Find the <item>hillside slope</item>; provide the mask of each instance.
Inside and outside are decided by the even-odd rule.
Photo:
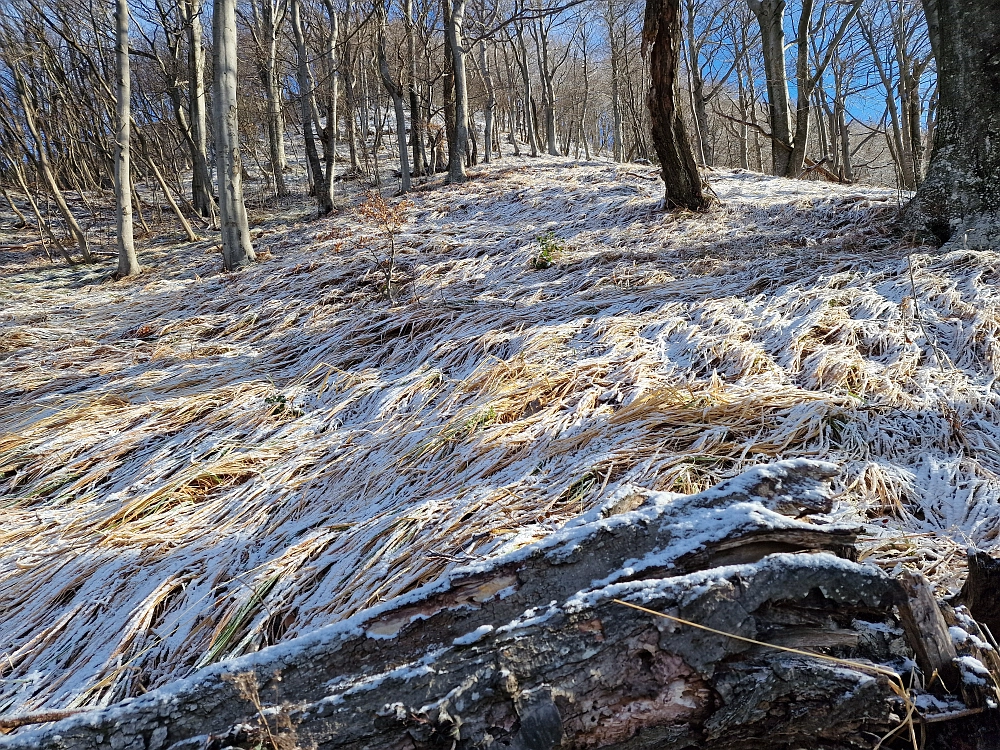
[[[266,260],[237,276],[224,276],[211,244],[161,250],[138,281],[95,284],[91,270],[5,266],[0,292],[0,711],[103,704],[148,690],[205,664],[302,634],[432,579],[450,567],[537,539],[624,486],[687,492],[777,457],[824,457],[844,466],[842,512],[870,523],[870,558],[890,568],[903,562],[920,567],[950,588],[969,540],[990,548],[1000,532],[1000,417],[997,399],[1000,255],[980,252],[913,253],[885,237],[884,223],[898,202],[894,192],[780,180],[743,172],[712,176],[721,205],[704,216],[659,213],[660,182],[648,167],[511,160],[477,172],[470,184],[415,191],[397,242],[398,304],[384,299],[385,234],[358,219],[358,195],[338,215],[318,221],[268,225],[256,241]]]

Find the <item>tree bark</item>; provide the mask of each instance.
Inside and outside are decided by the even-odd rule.
[[[485,148],[484,155],[484,162],[488,164],[492,161],[493,146],[495,137],[494,128],[494,115],[496,104],[496,95],[492,72],[488,62],[485,39],[479,41],[479,65],[487,95],[487,99],[484,109],[485,128],[484,133]]]
[[[41,136],[35,118],[35,112],[22,74],[16,64],[12,69],[17,92],[24,114],[25,122],[36,146],[35,154],[26,149],[27,155],[52,194],[59,212],[78,246],[85,262],[93,262],[94,258],[90,251],[89,240],[72,213],[55,176],[46,149],[46,145]]]
[[[444,0],[450,7],[450,15],[447,22],[448,47],[451,51],[454,92],[454,142],[449,144],[449,174],[448,179],[450,183],[460,183],[466,180],[465,164],[469,145],[469,115],[468,96],[463,29],[465,17],[466,0]]]
[[[277,197],[282,198],[289,194],[284,178],[286,162],[284,143],[284,119],[282,113],[282,90],[278,67],[278,43],[285,17],[286,1],[262,0],[259,5],[255,2],[252,6],[255,27],[253,30],[260,57],[258,63],[258,70],[265,93],[267,105],[267,127],[270,165]]]
[[[1000,36],[1000,15],[993,0],[924,0],[932,46],[937,63],[938,79],[938,115],[928,172],[907,210],[906,221],[911,228],[930,232],[943,242],[963,246],[995,249],[1000,240],[1000,109],[996,105],[996,95],[1000,88],[1000,66],[996,61],[996,41]]]
[[[116,37],[116,133],[114,175],[118,261],[117,276],[121,278],[138,274],[141,270],[136,254],[133,232],[132,209],[132,186],[130,165],[131,80],[129,54],[129,10],[127,0],[116,0],[115,9]]]
[[[213,197],[211,176],[207,156],[207,112],[204,81],[204,53],[202,42],[201,0],[185,0],[188,26],[188,72],[190,91],[189,107],[190,113],[192,171],[192,205],[197,213],[206,218],[213,217],[215,212],[215,201]]]
[[[679,0],[647,0],[643,33],[643,51],[648,51],[651,87],[647,99],[652,121],[652,138],[661,167],[661,174],[665,184],[665,207],[698,210],[706,208],[709,202],[702,192],[701,181],[677,103],[679,99],[679,88],[677,78],[682,40],[680,19]]]
[[[772,174],[776,176],[787,176],[791,157],[792,137],[787,78],[785,63],[784,21],[785,0],[748,0],[748,4],[758,21],[761,33],[771,133]]]
[[[309,67],[308,50],[301,17],[301,5],[299,0],[291,0],[291,22],[297,55],[297,78],[303,134],[306,156],[312,180],[319,216],[325,216],[332,211],[333,206],[330,180],[320,159],[316,141],[316,132],[319,128],[319,123],[316,117],[318,110],[315,100],[315,86]]]
[[[48,727],[0,740],[6,750],[115,750],[132,746],[152,750],[237,747],[424,748],[547,750],[555,747],[648,749],[785,747],[870,748],[900,722],[893,712],[906,713],[888,683],[889,634],[899,626],[892,607],[909,607],[904,588],[876,568],[850,562],[858,529],[819,519],[814,524],[796,518],[832,508],[832,465],[799,460],[760,467],[697,496],[675,497],[621,495],[540,543],[449,575],[414,592],[293,641],[202,670],[191,677],[121,704],[64,719]],[[740,638],[800,649],[833,649],[855,661],[833,664],[805,654],[776,651]],[[657,611],[713,629],[708,631],[655,616]],[[921,618],[910,636],[922,641]],[[19,726],[15,716],[0,726]]]
[[[385,36],[387,21],[388,9],[380,3],[377,7],[379,26],[377,34],[377,56],[379,71],[384,85],[393,102],[396,121],[398,152],[400,169],[400,192],[405,193],[411,189],[411,180],[406,135],[406,127],[403,100],[403,92],[400,85],[393,79],[387,60]]]
[[[237,95],[237,45],[235,0],[215,0],[213,16],[213,105],[219,185],[219,202],[224,266],[227,271],[237,270],[256,260],[252,246],[242,190],[242,163],[240,154]]]
[[[532,157],[538,156],[539,146],[532,106],[532,93],[530,72],[522,25],[516,23],[517,45],[515,52],[518,67],[521,73],[524,100],[523,104],[526,135]]]
[[[418,177],[428,173],[428,168],[424,140],[425,128],[423,124],[422,109],[420,105],[417,87],[417,69],[415,24],[413,14],[413,0],[404,0],[403,12],[406,31],[407,48],[409,71],[407,86],[410,115],[410,143],[412,151],[413,174]]]

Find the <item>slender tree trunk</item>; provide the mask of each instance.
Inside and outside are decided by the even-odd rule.
[[[213,105],[219,187],[219,200],[224,266],[227,271],[237,270],[256,260],[252,246],[242,188],[243,171],[240,153],[237,96],[237,45],[235,0],[214,0],[213,25]]]
[[[37,202],[30,190],[21,164],[16,162],[12,164],[12,170],[27,199],[36,218],[40,235],[47,237],[63,258],[70,266],[74,263],[70,254],[55,236],[48,221],[42,215]]]
[[[798,177],[802,172],[805,162],[809,136],[812,91],[814,84],[811,76],[808,56],[811,18],[814,4],[813,0],[802,0],[796,42],[796,110],[794,135],[791,142],[793,147],[786,168],[785,177]]]
[[[334,202],[334,187],[336,179],[336,157],[339,128],[339,65],[336,55],[336,44],[339,37],[339,14],[334,0],[325,0],[329,23],[326,36],[326,70],[329,80],[326,105],[327,121],[323,131],[325,178],[332,206]]]
[[[487,95],[487,99],[484,111],[485,127],[484,137],[485,145],[484,162],[488,164],[492,162],[492,157],[494,137],[494,113],[496,105],[496,96],[494,83],[486,52],[485,40],[480,40],[479,45],[479,63]]]
[[[116,0],[115,9],[116,35],[116,119],[116,136],[114,169],[118,262],[117,277],[125,277],[138,274],[141,270],[137,258],[133,234],[132,205],[131,199],[132,187],[130,167],[130,111],[131,83],[128,34],[129,30],[129,10],[127,0]]]
[[[469,146],[469,115],[468,96],[463,29],[465,17],[466,0],[443,0],[447,3],[451,3],[451,11],[447,26],[447,34],[452,56],[452,65],[454,77],[454,98],[455,106],[454,147],[449,150],[449,183],[460,183],[466,180],[465,164]]]
[[[24,114],[26,124],[37,148],[37,154],[26,153],[34,164],[41,178],[46,184],[67,227],[77,244],[85,262],[93,262],[94,258],[90,251],[89,242],[85,233],[70,210],[53,171],[47,153],[46,146],[42,139],[35,119],[34,108],[30,100],[23,77],[16,64],[13,70],[15,85]]]
[[[284,137],[284,119],[282,113],[282,94],[281,83],[278,73],[278,43],[284,18],[284,8],[270,0],[263,0],[261,7],[262,14],[261,37],[265,57],[262,67],[262,75],[267,101],[267,123],[270,163],[277,197],[282,198],[289,194],[284,178],[284,171],[286,164]]]
[[[614,18],[609,16],[608,23],[610,51],[612,108],[613,126],[613,158],[615,162],[621,162],[625,159],[623,136],[623,126],[622,107],[620,87],[620,54],[616,45],[614,30]]]
[[[548,35],[542,19],[538,19],[537,24],[538,34],[536,38],[537,44],[537,56],[542,92],[542,108],[545,119],[545,132],[546,146],[548,154],[554,156],[560,155],[557,145],[555,122],[555,93],[553,83],[553,74],[550,69],[549,58]]]
[[[202,7],[201,0],[184,0],[188,19],[188,77],[190,89],[190,98],[189,103],[190,113],[192,173],[192,205],[197,213],[206,218],[212,218],[215,213],[215,203],[212,192],[212,183],[207,154],[207,112],[204,82],[204,51],[202,45],[203,28],[201,18]]]
[[[533,101],[530,72],[528,64],[527,50],[521,25],[516,24],[518,47],[515,53],[522,78],[524,97],[524,121],[526,133],[526,138],[530,147],[532,157],[538,156],[539,147],[532,107]]]
[[[698,43],[695,26],[695,3],[689,0],[686,4],[687,57],[690,79],[696,141],[696,152],[701,155],[704,166],[714,166],[714,149],[708,138],[709,128],[709,121],[707,107],[708,103],[705,93],[705,86],[699,61],[701,51]]]
[[[18,224],[21,229],[27,226],[27,220],[24,214],[19,209],[14,202],[12,198],[4,186],[0,183],[0,192],[2,192],[10,208],[18,218]]]
[[[661,174],[665,184],[665,207],[698,210],[705,208],[709,202],[702,193],[701,180],[679,110],[676,105],[680,95],[677,77],[682,43],[679,0],[647,0],[643,33],[643,52],[648,51],[651,85],[647,100],[651,116],[653,141],[661,166]]]
[[[791,160],[792,130],[784,52],[785,48],[784,21],[785,0],[748,0],[749,6],[757,18],[761,31],[771,133],[772,174],[787,177]]]
[[[301,20],[301,8],[299,0],[291,0],[290,12],[292,28],[297,54],[297,80],[299,92],[302,125],[306,155],[312,177],[318,212],[322,216],[329,214],[333,207],[329,180],[319,157],[315,132],[320,127],[316,117],[318,109],[315,103],[315,87],[309,68],[308,50]]]
[[[377,7],[379,26],[377,37],[377,55],[379,71],[385,87],[392,100],[395,113],[400,171],[401,177],[400,189],[403,194],[411,189],[411,180],[407,144],[405,134],[406,126],[402,90],[399,84],[393,80],[387,59],[385,38],[388,9],[380,3]]]
[[[417,69],[415,24],[413,16],[413,0],[404,0],[404,21],[406,28],[406,34],[409,71],[407,86],[410,115],[410,143],[412,151],[413,174],[418,177],[424,175],[427,171],[427,163],[424,145],[424,129],[422,114],[417,87]]]
[[[996,96],[1000,88],[1000,67],[996,63],[997,40],[1000,36],[1000,17],[995,0],[923,0],[938,73],[938,111],[933,150],[926,176],[908,210],[908,219],[911,226],[928,230],[941,240],[971,247],[995,248],[1000,240],[1000,136],[1000,107],[996,107]]]
[[[342,59],[342,74],[344,83],[345,103],[345,116],[350,159],[350,169],[353,174],[361,174],[361,165],[358,151],[357,112],[358,108],[354,75],[354,49],[350,31],[350,19],[353,3],[349,0],[347,4],[344,16],[345,38]]]

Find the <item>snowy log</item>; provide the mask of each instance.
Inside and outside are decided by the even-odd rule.
[[[816,515],[831,510],[833,465],[799,460],[759,467],[699,495],[623,493],[539,543],[452,573],[443,579],[339,623],[241,659],[214,665],[170,686],[124,702],[0,740],[0,747],[162,750],[234,747],[408,748],[504,747],[512,749],[738,747],[803,743],[827,747],[869,746],[899,722],[900,706],[883,673],[755,645],[721,633],[797,649],[821,648],[842,656],[879,663],[898,653],[903,638],[892,608],[906,600],[901,586],[876,568],[852,562],[856,530]],[[616,598],[720,631],[708,632],[620,605]]]

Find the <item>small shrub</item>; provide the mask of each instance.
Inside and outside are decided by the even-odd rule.
[[[539,248],[537,253],[530,259],[530,265],[537,270],[545,269],[550,267],[564,250],[563,242],[549,231],[538,236],[537,240]]]

